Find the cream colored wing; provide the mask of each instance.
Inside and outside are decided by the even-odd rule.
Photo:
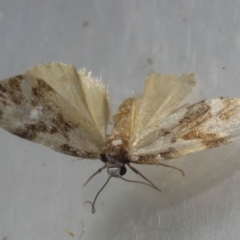
[[[43,79],[50,86],[59,94],[74,106],[80,110],[84,117],[92,118],[91,119],[100,133],[102,137],[103,141],[105,141],[106,135],[106,130],[108,119],[110,115],[108,100],[107,96],[107,92],[101,80],[93,78],[90,73],[87,74],[85,70],[82,70],[78,73],[73,65],[62,64],[60,63],[53,62],[49,64],[39,64],[24,74],[30,74],[38,78]]]
[[[44,145],[57,151],[65,154],[87,158],[98,158],[106,139],[106,133],[107,119],[109,115],[108,107],[107,94],[103,86],[100,82],[90,78],[90,76],[85,76],[83,72],[79,75],[73,66],[57,63],[50,63],[49,65],[45,64],[40,64],[28,71],[20,75],[4,80],[0,82],[0,126],[6,130],[25,139]],[[101,117],[102,113],[102,118],[98,123],[95,119],[97,115]],[[92,104],[95,102],[91,98],[98,99],[98,105]],[[88,91],[94,91],[95,95],[89,95]],[[99,107],[102,111],[100,115]]]
[[[82,88],[84,92],[86,106],[89,111],[90,115],[96,126],[99,130],[101,134],[104,141],[106,140],[106,130],[110,117],[110,110],[108,102],[107,92],[105,87],[100,79],[93,79],[90,72],[87,75],[85,70],[81,70],[80,72],[79,70],[79,77],[81,80]]]
[[[240,136],[240,99],[232,98],[217,98],[215,99],[205,100],[180,110],[159,121],[156,121],[150,126],[137,133],[136,140],[131,147],[129,153],[132,162],[149,164],[160,161],[158,160],[175,158],[186,154],[218,146],[222,144],[227,144]]]
[[[176,109],[180,103],[196,84],[196,75],[192,73],[187,73],[180,75],[156,74],[151,75],[146,81],[144,91],[140,104],[138,98],[138,109],[133,119],[134,123],[134,127],[132,131],[132,136],[131,143],[135,142],[135,135],[142,129],[148,128],[154,122],[157,120],[159,121],[166,117]]]

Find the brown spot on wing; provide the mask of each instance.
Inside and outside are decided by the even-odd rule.
[[[207,104],[206,104],[205,100],[204,100],[200,102],[191,106],[187,107],[187,111],[179,122],[178,125],[181,126],[186,127],[190,129],[195,127],[199,125],[207,119],[211,117],[211,113],[210,111],[211,107]]]
[[[48,112],[59,112],[59,113],[54,116],[54,118],[50,119],[51,124],[52,123],[53,127],[52,132],[57,132],[53,129],[58,129],[64,136],[67,140],[68,138],[66,132],[70,131],[72,129],[77,127],[77,125],[69,122],[67,122],[64,120],[59,108],[55,101],[54,96],[53,98],[51,97],[55,94],[54,92],[55,90],[45,82],[41,79],[40,78],[36,79],[37,83],[32,88],[32,96],[30,100],[31,105],[35,107],[39,107],[40,106],[42,107],[42,111],[45,115],[50,113]]]
[[[192,140],[197,139],[201,140],[201,143],[207,148],[211,148],[220,146],[222,144],[226,144],[230,143],[230,140],[228,138],[224,137],[220,137],[219,134],[215,133],[205,133],[201,131],[193,130],[192,130],[182,136],[181,138],[185,140]]]
[[[25,128],[25,129],[23,128],[21,129],[17,129],[13,131],[11,131],[11,133],[25,139],[30,140],[34,140],[36,138],[37,134],[37,132],[30,130],[32,129]]]
[[[50,91],[54,91],[54,89],[44,81],[42,79],[38,78],[37,79],[36,78],[37,82],[38,87],[37,85],[38,89],[39,89],[44,92]]]
[[[187,141],[190,140],[199,139],[201,142],[205,147],[206,148],[212,148],[217,147],[223,144],[227,144],[231,142],[227,137],[222,137],[217,133],[204,133],[204,131],[202,130],[203,131],[197,129],[193,130],[192,130],[181,136],[180,138]]]
[[[38,98],[43,98],[44,94],[46,94],[48,92],[55,91],[52,88],[41,79],[36,79],[37,81],[37,85],[33,87],[32,86],[32,91],[33,95],[37,97]]]
[[[230,109],[225,109],[220,112],[218,116],[219,118],[220,119],[224,121],[228,121],[231,117],[235,115],[235,109],[234,107]]]
[[[137,160],[138,161],[129,161],[133,163],[144,164],[158,164],[159,160],[159,158],[155,155],[147,155],[143,156],[139,156]]]
[[[2,83],[0,83],[0,90],[3,94],[4,93],[7,91],[5,87],[4,87]]]
[[[180,119],[177,125],[175,125],[171,128],[165,130],[165,135],[169,134],[171,132],[172,136],[170,140],[171,143],[175,143],[179,137],[179,131],[180,133],[183,129],[183,132],[188,132],[200,125],[209,118],[211,117],[211,112],[210,110],[211,108],[204,100],[200,102],[193,105],[188,106],[185,111],[186,111],[182,118]]]
[[[24,79],[24,77],[21,73],[20,75],[17,75],[16,78],[18,78],[20,80]]]
[[[30,124],[28,125],[28,129],[32,131],[45,133],[49,132],[49,127],[47,127],[46,123],[42,121],[40,121],[35,124]]]
[[[68,155],[75,156],[75,157],[79,157],[81,155],[79,150],[78,150],[75,148],[74,148],[67,144],[63,144],[59,146],[59,151]]]
[[[10,131],[14,134],[18,136],[28,140],[32,140],[32,141],[36,138],[38,133],[47,133],[52,134],[60,131],[54,126],[47,126],[45,122],[44,121],[40,121],[33,124],[26,124],[22,127],[14,130],[15,131]],[[62,134],[64,135],[63,132]]]
[[[20,81],[18,81],[22,79],[22,76],[20,75],[17,76],[13,77],[15,78],[10,78],[7,83],[8,83],[9,86],[11,90],[21,92]]]
[[[177,141],[176,137],[174,137],[170,139],[171,144],[172,143],[175,143]]]
[[[192,130],[188,132],[187,133],[180,137],[181,138],[185,140],[201,139],[205,141],[207,141],[215,139],[218,137],[218,134],[214,133],[205,133],[202,131],[194,130]]]
[[[64,137],[68,140],[69,140],[68,134],[67,133],[72,130],[80,126],[77,124],[75,124],[71,122],[66,122],[63,117],[61,113],[57,113],[59,114],[56,114],[55,118],[52,119],[52,121],[54,128],[58,130],[60,132],[61,132]]]
[[[160,130],[157,134],[157,135],[162,137],[167,135],[171,133],[172,132],[166,129],[160,129]]]
[[[239,100],[238,100],[234,98],[222,98],[223,108],[217,115],[217,116],[220,120],[227,121],[238,112],[239,112]]]
[[[0,98],[4,99],[8,99],[7,98],[4,94],[0,93]]]
[[[61,113],[57,113],[59,114],[56,114],[56,116],[52,121],[57,128],[64,132],[69,132],[72,128],[63,118],[62,114]]]
[[[23,101],[23,97],[17,94],[11,93],[9,91],[9,96],[12,101],[17,105],[21,105],[22,101]]]
[[[160,155],[162,158],[167,159],[178,158],[176,157],[180,156],[180,154],[177,150],[173,148],[169,148],[168,151],[164,152],[161,152]]]
[[[10,78],[7,83],[8,83],[9,87],[8,89],[8,93],[10,98],[15,104],[20,105],[24,99],[20,85],[20,82],[23,78],[22,74],[17,76],[13,78]]]
[[[11,78],[6,81],[5,81],[1,84],[0,85],[1,98],[4,98],[4,96],[8,98],[17,105],[20,105],[24,99],[20,85],[21,79],[22,79],[22,75],[18,75],[18,76]],[[4,104],[5,105],[6,101]]]
[[[30,100],[31,105],[35,107],[39,105],[39,103],[38,99],[34,98]]]
[[[38,133],[51,133],[52,129],[48,127],[47,126],[45,122],[41,121],[40,121],[35,124],[26,124],[21,128],[17,129],[11,132],[14,134],[25,139],[30,140],[34,140],[37,136]]]
[[[0,102],[5,106],[8,105],[7,101],[0,98]]]
[[[209,140],[203,140],[202,143],[203,144],[207,147],[205,148],[212,148],[217,147],[223,144],[223,145],[227,144],[231,142],[228,138],[224,137],[221,138],[220,138]]]
[[[57,148],[55,150],[62,153],[76,157],[89,158],[96,158],[96,156],[92,153],[84,152],[75,148],[68,144],[63,144],[61,145]]]

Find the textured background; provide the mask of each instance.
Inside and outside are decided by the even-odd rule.
[[[90,205],[83,205],[84,201],[91,200],[107,178],[106,172],[99,175],[84,189],[82,183],[101,165],[101,161],[73,161],[73,158],[56,153],[46,148],[18,138],[0,130],[0,239],[5,237],[9,240],[39,240],[78,239],[82,233],[81,240],[115,239],[120,240],[154,240],[158,239],[197,240],[239,239],[240,229],[240,176],[239,141],[224,147],[186,156],[169,162],[184,169],[186,177],[171,169],[144,166],[139,169],[155,183],[163,192],[159,193],[147,187],[123,182],[117,179],[112,180],[100,196],[96,206],[97,210],[95,215],[91,214]],[[114,112],[123,99],[137,92],[142,92],[145,77],[151,72],[180,73],[187,71],[195,71],[199,78],[199,85],[192,98],[196,101],[202,99],[217,96],[231,96],[240,97],[240,13],[240,0],[204,0],[200,1],[182,0],[90,0],[86,1],[80,0],[0,0],[0,79],[20,73],[41,62],[57,61],[73,64],[78,68],[86,67],[96,76],[101,75],[104,82],[108,86]],[[127,178],[138,179],[131,173],[127,173]],[[73,238],[65,232],[66,228],[74,234]]]

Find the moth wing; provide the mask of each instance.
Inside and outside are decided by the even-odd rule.
[[[82,88],[84,92],[85,100],[86,104],[92,119],[94,122],[97,128],[100,132],[105,143],[106,137],[106,135],[107,125],[110,120],[110,109],[108,101],[108,97],[106,88],[100,79],[93,79],[90,72],[87,75],[85,69],[79,71],[79,77],[82,81],[81,80],[82,85]]]
[[[104,119],[101,126],[96,124],[92,116],[93,108],[90,112],[85,94],[86,88],[82,87],[88,83],[81,80],[76,70],[73,66],[57,63],[51,63],[48,65],[44,64],[40,64],[28,71],[20,75],[4,80],[0,82],[0,126],[10,132],[21,137],[46,146],[54,150],[65,154],[87,158],[98,158],[105,141],[106,135],[103,129],[107,129]],[[102,105],[94,107],[101,107],[105,115],[108,116],[108,107],[107,96],[101,87],[98,94],[107,100],[101,101]]]
[[[94,125],[95,124],[97,129],[100,133],[104,142],[106,139],[106,129],[110,114],[107,92],[105,87],[100,79],[94,79],[91,75],[91,73],[86,73],[85,69],[81,70],[77,72],[74,66],[55,62],[48,64],[40,64],[34,67],[29,71],[26,72],[38,78],[42,79],[56,91],[73,105],[80,110],[84,117],[90,118]]]
[[[196,76],[193,72],[180,75],[158,74],[153,74],[148,77],[145,83],[144,93],[141,98],[141,103],[139,104],[139,108],[133,119],[134,123],[134,127],[132,131],[132,137],[131,142],[135,142],[134,138],[137,132],[144,128],[148,128],[154,122],[161,119],[165,118],[177,108],[179,104],[192,89],[196,83]]]
[[[155,122],[149,127],[144,129],[137,134],[136,140],[130,148],[129,154],[132,162],[149,164],[159,162],[159,160],[163,160],[175,158],[187,154],[218,146],[222,144],[227,144],[240,136],[240,99],[225,97],[227,98],[218,98],[206,100],[200,102],[189,106],[174,113],[165,118]]]

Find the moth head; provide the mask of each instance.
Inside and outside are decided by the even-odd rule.
[[[126,174],[127,170],[125,166],[123,165],[124,166],[114,167],[108,167],[107,170],[108,174],[113,177],[120,177]]]

